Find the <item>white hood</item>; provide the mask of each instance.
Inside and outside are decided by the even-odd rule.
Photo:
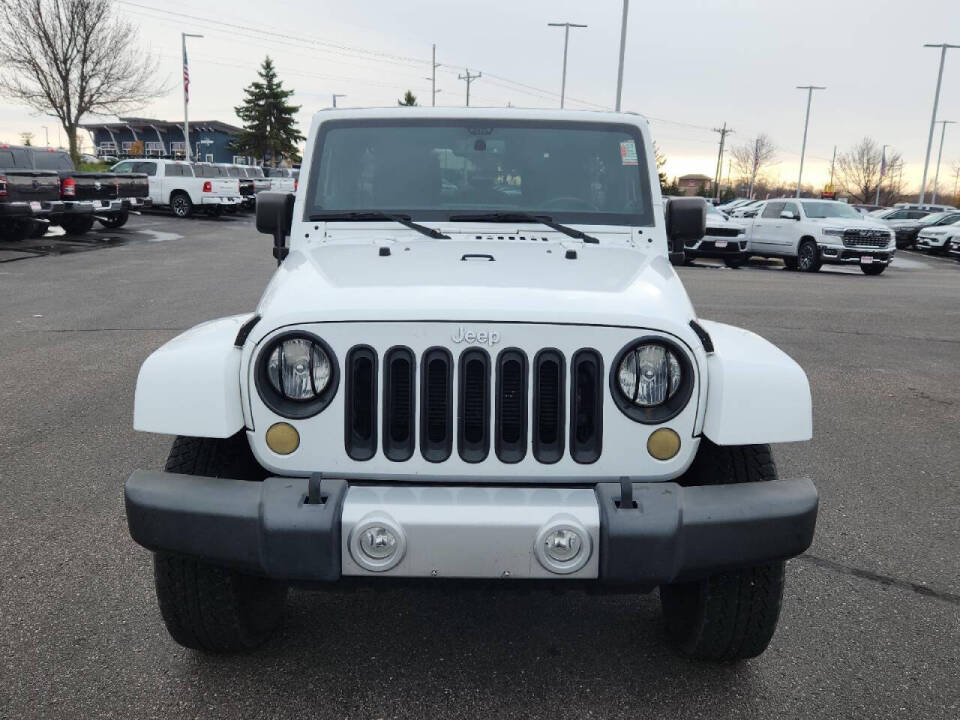
[[[265,290],[257,311],[263,318],[254,331],[260,336],[278,327],[305,322],[344,321],[436,320],[590,324],[656,328],[677,334],[687,334],[694,311],[676,273],[663,253],[645,248],[645,242],[610,242],[604,237],[598,245],[550,238],[531,240],[468,239],[464,234],[449,240],[395,240],[372,234],[361,241],[317,244],[292,250]],[[381,256],[382,248],[389,248],[389,255]]]

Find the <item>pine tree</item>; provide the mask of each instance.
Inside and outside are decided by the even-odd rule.
[[[244,90],[246,96],[241,106],[234,108],[243,125],[243,130],[233,139],[232,148],[238,154],[269,160],[274,165],[283,158],[298,159],[297,143],[305,139],[298,130],[295,117],[301,106],[288,105],[288,99],[294,94],[294,90],[284,90],[282,82],[278,80],[272,60],[267,56],[258,71],[260,81],[255,81]]]
[[[407,90],[403,98],[398,101],[398,105],[403,106],[417,106],[417,99],[415,95],[409,90]]]

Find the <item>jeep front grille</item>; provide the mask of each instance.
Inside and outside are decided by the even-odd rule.
[[[396,346],[385,353],[382,364],[382,403],[378,403],[378,358],[376,350],[365,345],[352,348],[345,357],[345,450],[353,460],[370,460],[377,452],[377,427],[382,427],[383,456],[398,463],[412,459],[416,446],[415,432],[419,429],[419,447],[422,458],[438,464],[451,458],[455,434],[459,458],[468,463],[481,463],[493,453],[503,464],[523,461],[529,448],[537,462],[551,464],[563,459],[567,444],[567,359],[556,349],[542,349],[530,362],[524,352],[513,347],[500,352],[493,361],[485,350],[474,347],[464,350],[456,361],[446,348],[429,348],[418,360],[410,349]],[[579,463],[594,463],[600,456],[602,447],[604,370],[601,354],[592,348],[576,351],[569,363],[570,408],[569,435],[570,458]],[[420,407],[416,403],[417,372],[419,367]],[[454,396],[457,400],[456,427],[453,415]],[[532,421],[528,423],[528,407],[532,408]],[[456,374],[456,397],[452,382]]]
[[[859,247],[886,248],[890,240],[889,232],[885,230],[873,229],[846,229],[843,235],[843,242],[845,247]]]

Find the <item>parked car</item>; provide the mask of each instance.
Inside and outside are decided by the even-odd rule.
[[[886,206],[870,204],[861,204],[857,203],[855,204],[851,204],[851,206],[863,214],[867,214],[881,210],[887,209]]]
[[[141,160],[125,160],[113,166],[110,171],[120,174],[131,173],[143,173],[149,177],[150,199],[155,206],[169,207],[176,217],[187,218],[197,209],[211,215],[218,215],[224,208],[237,207],[240,203],[239,184],[234,178],[222,177],[219,171],[206,170],[204,165],[198,163],[196,171],[189,162],[161,159],[145,159]]]
[[[265,168],[265,175],[271,180],[271,191],[278,192],[295,192],[298,185],[299,170],[281,167],[275,168]]]
[[[724,204],[718,205],[717,209],[726,214],[730,213],[737,208],[748,203],[753,202],[750,198],[742,198],[740,199],[736,199]]]
[[[960,262],[960,237],[955,236],[949,241],[948,248],[948,254],[954,257]]]
[[[698,257],[722,259],[728,267],[735,268],[742,266],[748,259],[745,225],[731,220],[716,208],[708,205],[707,210],[705,234],[701,239],[688,239],[684,244],[684,263]]]
[[[755,217],[758,211],[762,206],[765,201],[763,200],[753,200],[736,208],[728,214],[730,218],[750,218]]]
[[[61,179],[61,195],[65,208],[63,216],[51,215],[51,224],[62,226],[67,234],[83,234],[91,228],[95,219],[106,228],[119,228],[127,222],[130,212],[136,212],[150,206],[148,177],[140,172],[121,175],[111,172],[88,172],[75,170],[71,157],[66,151],[31,148],[34,165],[37,169],[57,170]],[[93,212],[87,212],[87,204]]]
[[[922,204],[918,203],[899,202],[893,206],[897,208],[916,209],[925,210],[929,212],[939,212],[957,210],[957,208],[951,205],[926,203]]]
[[[263,193],[257,203],[257,229],[271,236],[279,267],[253,312],[205,322],[157,349],[139,369],[134,406],[135,429],[176,435],[164,472],[137,470],[125,483],[125,506],[132,539],[155,553],[153,577],[162,617],[177,643],[211,652],[243,651],[266,641],[281,622],[288,584],[327,587],[357,579],[384,590],[414,577],[429,583],[461,578],[511,585],[536,580],[644,593],[658,587],[668,631],[685,654],[724,662],[760,655],[774,635],[783,594],[784,560],[803,552],[812,541],[817,510],[817,488],[797,471],[777,475],[768,443],[808,440],[812,432],[811,391],[804,371],[782,351],[752,332],[697,317],[679,278],[668,265],[668,251],[704,234],[705,210],[701,197],[669,201],[664,217],[649,124],[636,114],[481,108],[389,108],[320,112],[314,116],[305,152],[305,182],[296,193]],[[438,156],[458,159],[462,183],[454,196],[442,195]],[[523,178],[518,195],[495,192],[497,165]]]
[[[52,171],[40,171],[33,169],[31,160],[23,148],[0,144],[0,242],[22,241],[34,233],[38,227],[45,228],[52,213],[62,211],[59,175]]]
[[[847,204],[839,201],[783,198],[765,202],[760,213],[754,218],[747,231],[749,254],[782,259],[788,269],[809,272],[818,271],[823,264],[857,264],[865,275],[880,275],[893,259],[896,249],[894,232],[882,223],[867,216],[863,216]]]
[[[923,220],[930,220],[924,224],[919,231],[916,244],[917,247],[935,254],[947,254],[949,250],[949,243],[955,238],[960,236],[960,212],[933,213]]]
[[[880,221],[895,231],[896,237],[896,244],[899,249],[910,247],[915,241],[920,228],[920,221],[932,213],[929,211],[916,208],[897,207],[870,212],[867,217]]]
[[[252,209],[255,205],[255,187],[254,182],[239,165],[229,164],[216,164],[216,166],[221,168],[226,171],[227,175],[238,180],[241,202],[241,206],[245,209]]]
[[[271,190],[271,180],[265,176],[262,168],[257,166],[240,166],[244,174],[253,181],[255,196],[261,192]]]

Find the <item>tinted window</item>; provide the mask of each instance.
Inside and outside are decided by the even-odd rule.
[[[124,174],[133,172],[133,163],[128,161],[124,161],[126,162],[121,162],[111,168],[111,172],[119,174]]]
[[[14,159],[12,151],[8,150],[0,149],[0,167],[5,168],[11,168],[15,167]]]
[[[331,121],[323,124],[315,150],[310,181],[311,195],[308,214],[332,211],[405,211],[420,218],[438,220],[461,214],[512,211],[551,215],[556,221],[626,225],[650,225],[653,221],[647,166],[642,135],[630,125],[593,122],[498,120],[446,120],[424,119],[361,121]]]
[[[33,153],[34,157],[35,168],[42,170],[74,170],[73,165],[68,154],[60,152],[52,152],[36,151]]]
[[[811,201],[804,201],[802,204],[807,217],[816,219],[829,218],[852,218],[859,217],[860,213],[854,208],[841,202]]]
[[[261,168],[255,167],[247,167],[246,170],[248,177],[259,178],[263,178],[264,174]]]
[[[214,178],[226,176],[225,169],[214,166],[198,164],[194,166],[195,174],[197,177]]]
[[[795,218],[800,217],[800,211],[798,205],[795,203],[785,203],[784,209],[788,212]]]
[[[226,169],[228,176],[236,178],[241,177],[242,175],[240,168],[235,166],[233,166],[226,168],[219,168],[221,171]]]
[[[156,163],[150,162],[134,162],[132,172],[137,173],[144,173],[150,176],[155,176],[157,171]]]
[[[909,219],[919,219],[927,216],[929,213],[928,211],[916,210],[906,211],[905,217]]]
[[[762,218],[779,218],[780,214],[786,204],[782,202],[768,202],[761,215]]]

